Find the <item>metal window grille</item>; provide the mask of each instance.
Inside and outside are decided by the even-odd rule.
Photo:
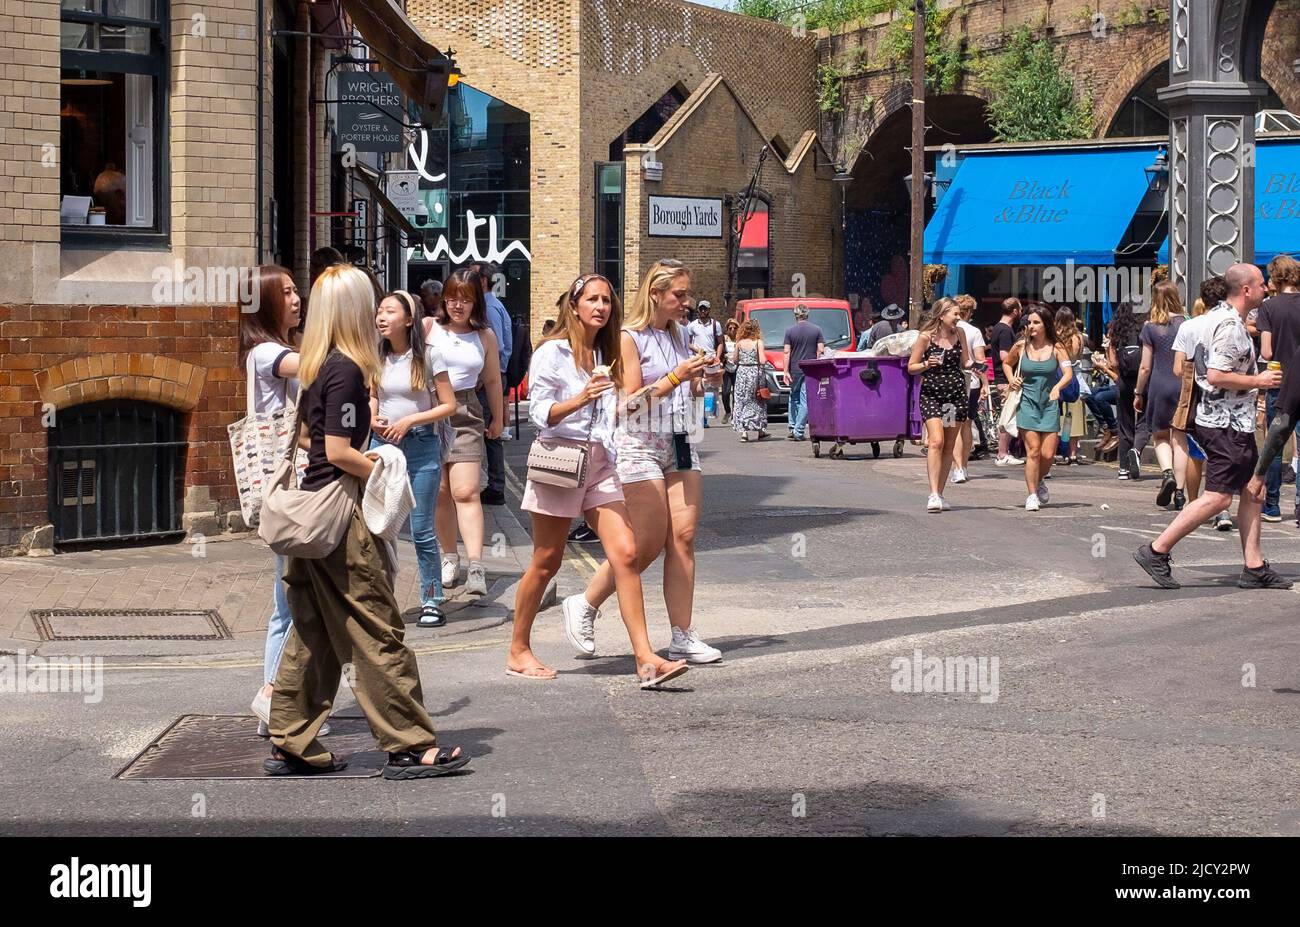
[[[57,545],[117,541],[164,537],[181,533],[185,446],[178,411],[150,403],[131,400],[111,400],[86,404],[59,411],[49,435],[49,508]]]

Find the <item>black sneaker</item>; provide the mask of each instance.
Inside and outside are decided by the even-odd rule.
[[[1120,469],[1117,475],[1117,479],[1122,480],[1130,480],[1130,475],[1128,471],[1124,469]]]
[[[1176,482],[1172,470],[1165,469],[1162,474],[1162,481],[1161,486],[1156,498],[1156,504],[1160,507],[1165,507],[1170,503],[1176,490]]]
[[[1171,577],[1172,556],[1168,554],[1163,555],[1156,553],[1148,542],[1140,548],[1133,555],[1135,560],[1160,587],[1168,589],[1178,589],[1181,585]]]
[[[1234,527],[1231,517],[1225,512],[1216,515],[1213,524],[1216,531],[1227,532],[1232,531]]]
[[[1238,580],[1238,587],[1245,589],[1291,589],[1294,583],[1272,570],[1266,560],[1260,568],[1244,568]]]
[[[436,628],[445,626],[447,622],[446,614],[437,606],[431,603],[427,603],[422,606],[419,620],[416,625],[421,628]]]
[[[568,534],[567,541],[575,543],[599,543],[599,536],[583,521]]]
[[[1136,449],[1130,449],[1127,456],[1127,471],[1129,474],[1129,479],[1137,481],[1141,479],[1140,463],[1140,455]]]
[[[506,500],[503,492],[499,490],[493,490],[489,488],[483,490],[480,494],[481,503],[487,505],[504,505]]]
[[[1296,472],[1289,464],[1285,464],[1282,469],[1282,484],[1293,485],[1296,483]]]
[[[1182,511],[1186,504],[1186,495],[1184,491],[1176,488],[1173,498],[1173,507],[1175,511]]]

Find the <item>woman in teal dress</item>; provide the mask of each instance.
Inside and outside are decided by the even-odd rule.
[[[1026,313],[1022,338],[1003,357],[1004,372],[1012,390],[1020,390],[1020,402],[1016,418],[1017,427],[1026,449],[1025,478],[1029,493],[1025,505],[1026,511],[1036,511],[1050,500],[1044,481],[1055,457],[1060,425],[1060,392],[1073,376],[1067,347],[1057,342],[1052,311],[1040,305],[1033,305]]]

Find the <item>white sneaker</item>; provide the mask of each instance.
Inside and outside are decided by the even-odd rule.
[[[1024,461],[1011,455],[1007,455],[1006,457],[1000,457],[995,460],[995,466],[1002,467],[1023,465]]]
[[[485,596],[487,592],[485,567],[480,562],[470,561],[468,566],[465,593],[470,596]]]
[[[455,585],[458,577],[459,569],[459,554],[443,554],[441,562],[441,582],[444,587],[450,587]]]
[[[1050,502],[1050,493],[1045,483],[1040,482],[1037,488],[1036,493],[1037,497],[1042,504],[1046,504]]]
[[[1041,508],[1041,504],[1038,495],[1032,494],[1026,497],[1025,508],[1026,511],[1037,511]]]
[[[669,656],[670,660],[685,659],[688,663],[697,664],[704,664],[716,662],[722,659],[721,651],[703,642],[693,628],[684,632],[677,628],[673,628],[672,635],[672,642],[669,649]]]
[[[951,478],[951,482],[955,484],[960,484],[968,482],[969,479],[967,470],[963,468],[953,468]]]
[[[927,512],[931,512],[931,513],[943,511],[943,502],[941,496],[937,494],[930,494],[927,504]]]
[[[588,603],[582,594],[567,596],[562,603],[565,635],[580,656],[593,656],[595,651],[594,632],[594,622],[600,615],[599,610]]]
[[[940,498],[941,511],[950,511],[952,508],[950,504],[941,495]]]

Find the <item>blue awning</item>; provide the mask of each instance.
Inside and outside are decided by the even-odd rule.
[[[950,264],[1017,265],[1058,264],[1071,260],[1078,264],[1112,265],[1115,252],[1149,186],[1145,168],[1155,160],[1156,146],[1137,148],[967,154],[924,233],[924,260],[928,263]]]
[[[1255,264],[1265,265],[1280,253],[1300,254],[1300,140],[1287,140],[1279,142],[1260,141],[1256,148],[1255,191]],[[1168,263],[1169,247],[1167,236],[1157,252],[1159,263]]]

